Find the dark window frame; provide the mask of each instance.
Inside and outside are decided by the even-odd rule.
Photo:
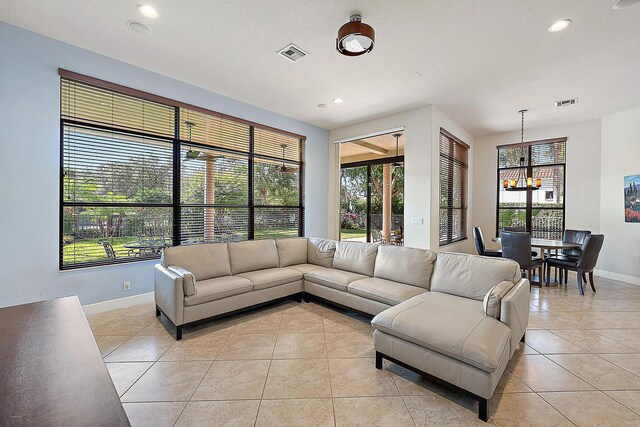
[[[442,199],[440,193],[438,194],[439,208],[439,225],[440,223],[440,212],[446,209],[447,213],[447,223],[446,238],[443,240],[440,235],[440,229],[438,226],[439,247],[448,245],[468,239],[467,226],[468,215],[469,171],[469,164],[470,146],[443,128],[440,128],[438,143],[439,151],[439,192],[441,185],[441,172],[440,167],[444,159],[448,164],[447,192],[448,194],[446,206],[442,206],[440,202]],[[454,166],[460,167],[464,172],[463,186],[460,190],[461,194],[461,207],[456,209],[453,205],[454,178],[453,180]],[[462,162],[443,153],[440,147],[443,136],[449,140],[449,153],[454,153],[453,149],[456,144],[466,150],[467,158],[467,163]],[[461,212],[460,229],[460,237],[453,237],[453,213],[458,210]]]
[[[545,167],[562,167],[563,176],[562,185],[562,191],[563,197],[562,204],[562,208],[555,207],[533,206],[533,190],[530,189],[526,190],[527,196],[524,206],[518,207],[500,207],[500,192],[503,187],[503,183],[500,176],[502,171],[509,170],[516,170],[520,169],[518,166],[500,167],[500,149],[506,149],[520,146],[520,143],[510,144],[497,146],[497,153],[496,218],[496,237],[500,237],[501,232],[500,223],[500,212],[503,210],[525,210],[525,228],[527,232],[532,233],[533,210],[545,210],[562,211],[562,229],[564,230],[566,222],[566,144],[567,138],[554,138],[548,139],[525,142],[524,144],[527,151],[526,160],[527,176],[533,176],[533,169]],[[565,143],[564,147],[565,157],[564,162],[534,165],[532,163],[532,147],[540,145],[553,144],[555,143]],[[540,192],[545,190],[536,190]]]
[[[267,210],[272,209],[298,209],[298,223],[297,236],[304,237],[305,217],[304,197],[305,193],[305,149],[306,137],[301,135],[213,111],[91,77],[61,69],[59,70],[61,89],[63,81],[70,81],[159,104],[174,107],[174,133],[172,137],[161,136],[136,129],[124,129],[119,127],[64,118],[61,105],[60,118],[60,160],[59,183],[59,271],[146,261],[160,258],[160,253],[139,257],[104,258],[98,261],[64,263],[64,208],[93,206],[100,207],[152,207],[171,208],[172,227],[171,231],[172,247],[183,244],[183,232],[181,226],[181,208],[192,205],[181,202],[181,150],[184,145],[199,146],[205,149],[237,154],[247,158],[250,166],[247,173],[248,193],[247,203],[237,207],[246,208],[249,212],[247,224],[247,240],[255,240],[255,208]],[[79,125],[86,128],[161,140],[172,145],[172,199],[171,203],[105,202],[81,202],[65,200],[64,180],[65,176],[65,127]],[[256,128],[269,132],[276,133],[297,139],[300,157],[297,161],[287,158],[285,163],[295,165],[299,168],[298,179],[298,203],[294,205],[268,205],[256,204],[254,200],[254,159],[281,162],[283,158],[254,152],[254,132]],[[180,139],[180,114],[181,108],[193,110],[209,115],[248,125],[250,143],[248,152]],[[196,207],[235,207],[230,205],[208,204],[202,203]]]

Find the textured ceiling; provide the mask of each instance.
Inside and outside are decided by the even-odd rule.
[[[242,0],[224,1],[202,0],[149,0],[162,15],[157,19],[144,18],[137,10],[138,0],[1,0],[0,20],[292,117],[329,129],[421,105],[436,104],[475,136],[519,128],[519,109],[528,107],[527,127],[538,127],[594,118],[640,105],[640,5],[621,11],[612,10],[613,0],[400,0],[390,1]],[[334,50],[337,30],[355,10],[376,30],[376,45],[372,53],[358,58],[343,57]],[[294,64],[276,55],[276,51],[292,42],[310,54]],[[548,25],[561,18],[573,19],[573,25],[563,32],[547,33]],[[141,35],[127,28],[127,21],[136,19],[152,28],[151,35]],[[555,100],[578,97],[575,107],[554,108]],[[338,106],[330,101],[339,96],[346,101]],[[328,109],[318,109],[317,103],[329,103]]]

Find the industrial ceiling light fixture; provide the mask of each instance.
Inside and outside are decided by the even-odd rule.
[[[340,27],[336,41],[336,48],[338,52],[346,56],[359,56],[369,52],[373,49],[375,41],[375,32],[371,26],[361,22],[361,14],[352,14],[349,22]]]
[[[506,191],[518,191],[537,190],[541,187],[542,183],[541,179],[539,178],[535,180],[535,185],[534,187],[533,177],[528,175],[528,169],[525,165],[524,130],[524,115],[527,110],[520,110],[521,118],[521,150],[520,165],[517,172],[517,179],[503,180],[503,186]]]
[[[398,157],[399,155],[399,139],[402,135],[403,134],[398,132],[391,135],[396,139],[396,148],[395,157]],[[397,161],[393,163],[394,168],[395,167],[399,167],[402,166],[402,163]]]

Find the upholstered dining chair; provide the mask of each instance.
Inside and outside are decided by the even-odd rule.
[[[563,241],[582,245],[584,242],[586,237],[592,233],[588,230],[580,230],[566,229],[563,233]],[[565,259],[571,261],[577,261],[581,253],[581,248],[573,248],[569,249],[564,249],[560,250],[556,257],[561,259]],[[556,268],[559,272],[559,283],[563,283],[567,284],[568,278],[568,271],[562,268]],[[587,279],[584,274],[582,278],[585,283]],[[553,256],[550,253],[549,256]]]
[[[587,273],[589,277],[589,283],[593,291],[596,292],[593,277],[593,270],[595,266],[604,241],[604,235],[600,234],[588,234],[582,244],[580,256],[577,260],[571,259],[561,256],[557,256],[551,257],[546,259],[547,269],[547,284],[549,284],[549,275],[551,267],[558,267],[565,270],[577,271],[577,281],[580,294],[584,296],[583,282]]]
[[[473,228],[473,234],[476,248],[478,255],[494,257],[502,257],[502,250],[487,250],[486,248],[484,239],[482,231],[480,227],[477,226]]]
[[[524,232],[515,232],[503,231],[501,240],[502,244],[502,257],[515,260],[520,266],[522,272],[526,274],[531,286],[532,274],[536,269],[539,270],[539,285],[542,286],[544,275],[543,260],[539,258],[532,258],[531,243],[531,234]]]

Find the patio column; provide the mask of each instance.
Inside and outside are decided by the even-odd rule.
[[[392,175],[390,162],[383,164],[382,207],[383,216],[382,221],[382,234],[385,241],[389,243],[391,240],[391,198],[393,189],[391,187]]]
[[[204,204],[215,204],[215,165],[214,163],[215,157],[207,154],[205,158],[204,195]],[[205,241],[213,241],[215,233],[214,232],[215,209],[204,207],[204,237]]]

